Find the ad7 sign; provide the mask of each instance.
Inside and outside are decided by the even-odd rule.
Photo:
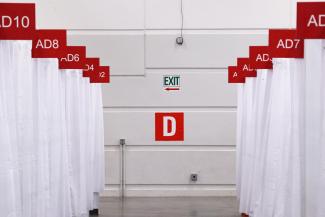
[[[184,141],[184,113],[156,113],[155,116],[155,140],[158,141]]]
[[[273,29],[275,30],[269,30],[269,46],[271,50],[272,59],[273,58],[303,58],[304,56],[304,40],[299,38],[296,30],[279,30]]]

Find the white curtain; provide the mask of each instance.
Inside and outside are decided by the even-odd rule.
[[[0,186],[4,199],[1,200],[0,207],[4,216],[21,216],[22,212],[22,193],[20,190],[20,164],[19,160],[20,153],[19,153],[17,129],[18,118],[16,108],[17,101],[18,101],[16,77],[17,72],[12,63],[17,52],[15,50],[20,44],[16,43],[16,47],[12,43],[8,43],[4,41],[0,41],[0,51],[1,55],[0,62],[1,66],[0,75],[0,109],[1,119],[0,124],[1,128],[0,132],[1,136],[0,139],[1,150],[0,155]],[[20,45],[22,46],[26,46],[27,49],[29,45]]]
[[[88,210],[94,209],[98,208],[99,193],[103,191],[104,181],[104,144],[103,137],[104,133],[103,126],[102,103],[101,88],[101,84],[90,84],[89,79],[83,78],[81,70],[64,70],[63,72],[66,85],[66,106],[68,129],[68,141],[70,165],[71,174],[70,175],[72,181],[71,185],[72,195],[73,212],[75,216],[88,216]]]
[[[250,171],[249,169],[252,165],[252,161],[251,154],[253,147],[252,140],[253,126],[254,122],[253,109],[254,100],[255,100],[254,96],[254,92],[256,81],[254,78],[246,78],[246,83],[241,87],[243,95],[242,96],[243,109],[242,112],[244,114],[241,121],[242,125],[241,132],[242,137],[239,138],[241,143],[240,148],[240,165],[239,173],[242,174],[239,181],[240,183],[240,189],[239,194],[241,199],[240,202],[240,212],[247,213],[249,209],[250,191],[251,184],[250,181],[251,176],[249,175]]]
[[[258,70],[257,73],[258,74],[257,78],[247,78],[245,84],[240,84],[238,87],[238,102],[237,125],[237,195],[240,202],[240,213],[252,213],[255,208],[258,204],[260,199],[259,190],[262,184],[261,178],[264,170],[263,156],[265,155],[265,145],[263,145],[265,140],[265,128],[267,127],[265,118],[269,104],[269,97],[270,93],[269,89],[271,84],[272,71],[268,70]]]
[[[91,165],[90,170],[90,177],[92,177],[92,191],[93,195],[93,199],[91,203],[90,209],[98,209],[99,201],[99,193],[104,190],[105,182],[105,178],[104,173],[105,169],[104,154],[104,129],[103,110],[102,93],[102,89],[101,84],[91,84],[90,93],[90,100],[89,104],[90,106],[90,110],[89,114],[92,115],[90,127],[89,132],[90,132],[91,140],[90,144],[94,149],[92,153],[90,165]]]
[[[268,113],[266,117],[267,124],[265,146],[264,170],[262,182],[263,186],[260,193],[261,197],[260,206],[257,207],[252,216],[261,216],[265,217],[272,216],[284,216],[288,217],[293,216],[301,216],[301,201],[302,197],[301,182],[301,151],[303,139],[303,124],[301,123],[303,115],[303,96],[301,93],[303,89],[304,64],[303,60],[275,59],[270,92],[270,101]]]
[[[253,216],[255,209],[260,205],[261,201],[261,197],[260,192],[263,186],[262,178],[264,174],[264,169],[265,163],[264,159],[266,150],[265,141],[267,137],[266,136],[265,132],[268,126],[267,118],[269,105],[270,101],[270,90],[272,79],[273,72],[270,70],[258,70],[257,73],[255,95],[256,101],[255,99],[254,109],[253,113],[255,117],[254,120],[255,120],[253,136],[253,140],[254,148],[252,153],[253,163],[252,167],[250,168],[251,172],[250,174],[251,178],[251,197],[249,203],[250,205],[248,213]]]
[[[305,47],[306,71],[306,114],[305,118],[306,128],[305,150],[306,156],[305,180],[306,186],[305,196],[306,208],[306,216],[320,217],[325,216],[325,209],[324,205],[325,197],[325,99],[325,84],[324,86],[325,78],[325,63],[324,40],[305,40]]]
[[[104,163],[103,116],[100,84],[90,84],[88,79],[81,77],[81,70],[58,70],[58,61],[54,59],[31,59],[31,41],[0,41],[0,149],[0,190],[2,198],[0,204],[1,216],[8,217],[78,217],[87,216],[90,209],[98,208],[98,197],[104,186]]]
[[[78,77],[78,70],[65,70],[60,73],[64,73],[66,81],[66,102],[68,138],[68,148],[70,157],[69,158],[71,184],[72,208],[74,216],[79,216],[86,215],[87,211],[86,198],[86,181],[85,183],[86,174],[84,165],[86,164],[85,159],[86,152],[84,140],[82,132],[82,120],[79,118],[82,117],[81,111],[82,105],[80,104],[82,93],[80,92],[81,88],[81,83]]]
[[[259,70],[253,89],[251,79],[238,87],[237,162],[237,169],[238,197],[240,201],[240,212],[249,214],[250,217],[325,217],[325,208],[323,204],[325,200],[325,94],[325,63],[324,40],[305,40],[305,59],[273,59],[274,65],[273,70]]]

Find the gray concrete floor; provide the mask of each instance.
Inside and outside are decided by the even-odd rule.
[[[175,198],[127,198],[123,201],[118,198],[102,198],[100,206],[100,217],[239,217],[238,210],[238,205],[235,197],[177,197]]]

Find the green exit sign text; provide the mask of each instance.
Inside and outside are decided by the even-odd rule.
[[[163,77],[163,86],[166,87],[180,87],[180,76],[178,75],[167,75]]]

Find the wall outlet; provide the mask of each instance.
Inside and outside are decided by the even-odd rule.
[[[197,182],[198,180],[198,174],[194,173],[193,172],[190,176],[190,180],[193,182]]]
[[[176,44],[179,45],[183,45],[184,41],[184,39],[181,35],[180,37],[177,37],[176,40]]]

